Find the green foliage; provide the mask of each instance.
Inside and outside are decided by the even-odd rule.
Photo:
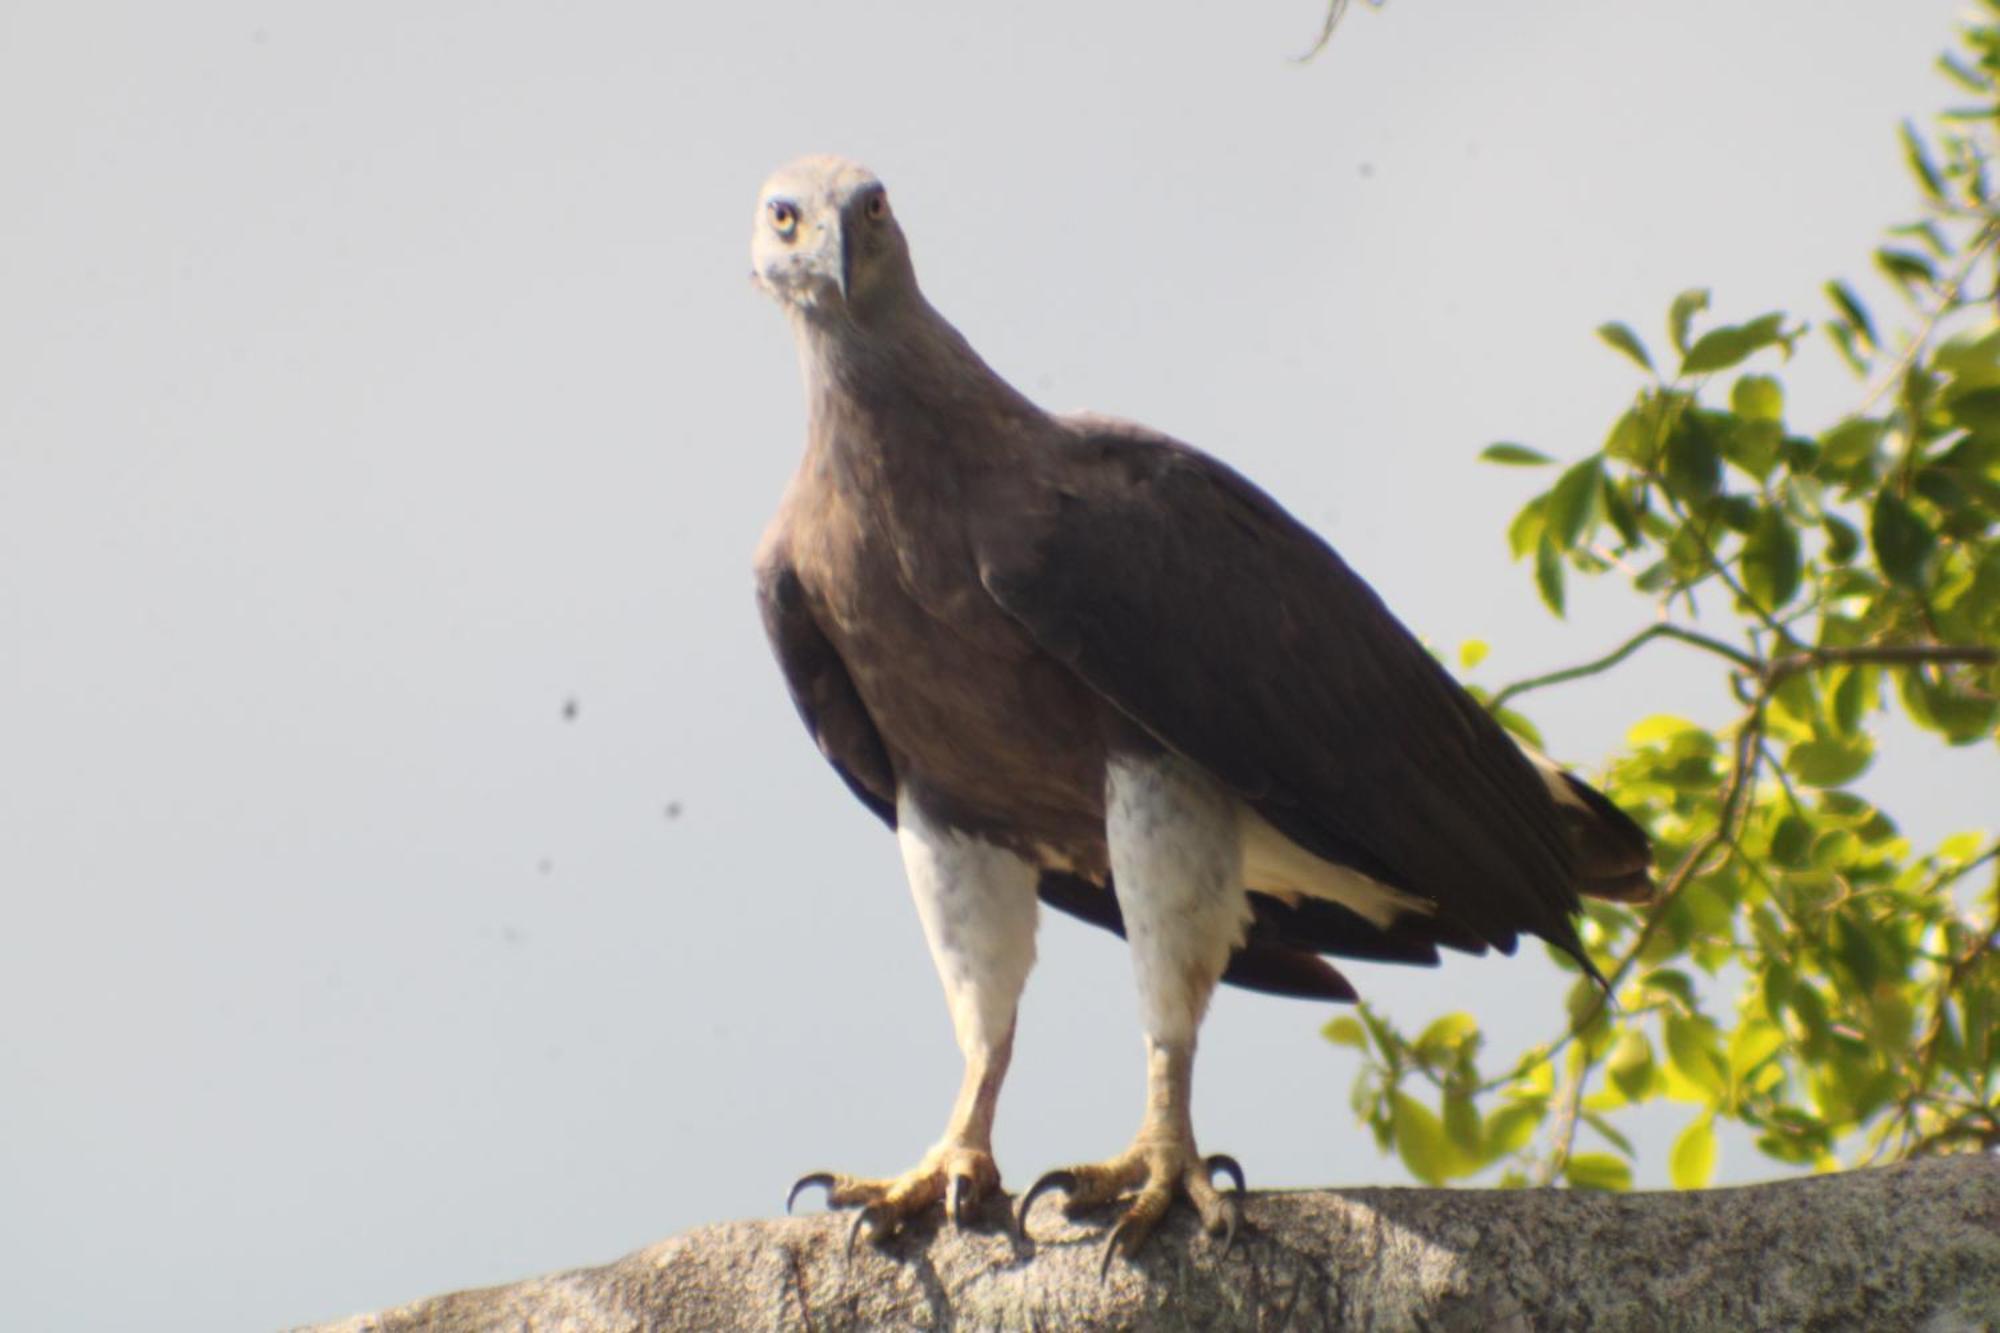
[[[1563,614],[1568,579],[1624,575],[1648,605],[1649,626],[1597,660],[1480,695],[1506,725],[1530,739],[1534,729],[1512,706],[1524,693],[1610,670],[1662,639],[1706,655],[1734,721],[1714,730],[1671,716],[1641,720],[1603,776],[1606,789],[1654,835],[1662,884],[1657,903],[1638,910],[1592,902],[1581,933],[1611,992],[1577,978],[1561,1033],[1489,1071],[1477,1019],[1451,1013],[1410,1038],[1366,1005],[1329,1023],[1325,1035],[1364,1054],[1353,1105],[1381,1144],[1427,1183],[1498,1171],[1502,1184],[1563,1181],[1578,1188],[1628,1189],[1635,1150],[1616,1121],[1631,1106],[1666,1100],[1691,1108],[1666,1162],[1677,1187],[1700,1187],[1715,1176],[1721,1123],[1745,1125],[1768,1158],[1827,1170],[1847,1161],[2000,1146],[2000,842],[1989,829],[1914,848],[1891,815],[1851,788],[1874,761],[1882,719],[1895,710],[1946,745],[1993,744],[2000,719],[2000,329],[1993,312],[2000,205],[1986,174],[2000,120],[2000,0],[1988,0],[1941,67],[1979,105],[1947,114],[1932,137],[1905,123],[1900,139],[1924,212],[1875,253],[1876,266],[1911,303],[1910,331],[1888,340],[1851,284],[1828,284],[1830,343],[1868,386],[1852,414],[1815,430],[1789,422],[1779,368],[1797,352],[1804,329],[1780,313],[1701,328],[1711,294],[1691,289],[1670,303],[1664,363],[1626,323],[1605,323],[1596,332],[1646,377],[1597,450],[1562,467],[1511,523],[1507,540],[1553,613]],[[1525,467],[1555,461],[1524,444],[1491,445],[1486,460]],[[1487,646],[1467,644],[1460,664],[1477,667]]]

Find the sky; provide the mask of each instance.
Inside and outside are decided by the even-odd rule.
[[[1489,685],[1594,656],[1645,622],[1648,607],[1614,586],[1577,589],[1568,621],[1549,619],[1502,540],[1511,513],[1543,479],[1473,461],[1496,438],[1573,456],[1596,445],[1637,384],[1590,330],[1624,317],[1654,343],[1674,292],[1709,285],[1724,318],[1819,310],[1819,285],[1843,273],[1893,309],[1865,263],[1882,227],[1912,211],[1894,125],[1946,101],[1931,67],[1957,6],[1937,0],[1533,0],[1357,6],[1319,60],[1293,63],[1320,26],[1318,1],[828,5],[99,3],[0,5],[0,819],[0,1287],[20,1328],[254,1329],[321,1319],[616,1256],[703,1222],[771,1214],[804,1170],[900,1171],[943,1127],[960,1064],[892,841],[826,769],[796,722],[754,613],[748,561],[803,439],[796,365],[783,319],[747,282],[749,223],[762,177],[807,151],[856,156],[888,181],[928,295],[1000,371],[1047,406],[1134,416],[1224,456],[1312,522],[1434,644],[1490,640]],[[1137,1121],[1143,1076],[1129,963],[1118,940],[1048,915],[995,1138],[1008,1182],[1121,1148]],[[1406,1182],[1348,1108],[1355,1058],[1317,1035],[1329,1008],[1225,991],[1206,1024],[1195,1089],[1197,1134],[1265,1187]],[[1564,978],[1534,949],[1427,972],[1356,964],[1347,973],[1405,1027],[1474,1007],[1501,1043],[1555,1033]],[[1632,670],[1533,701],[1554,753],[1589,770],[1648,712],[1722,718],[1712,673],[1662,647]],[[1924,836],[1990,822],[1991,758],[1913,743],[1869,779]],[[1795,426],[1826,426],[1860,395],[1818,337],[1786,372]],[[1661,1185],[1677,1107],[1640,1119],[1641,1184]],[[1725,1142],[1722,1180],[1772,1174],[1740,1138]]]

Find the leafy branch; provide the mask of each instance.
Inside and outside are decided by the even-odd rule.
[[[1441,1016],[1412,1039],[1371,1008],[1328,1025],[1328,1037],[1365,1052],[1354,1106],[1381,1142],[1428,1182],[1500,1168],[1502,1182],[1629,1186],[1634,1147],[1615,1122],[1621,1109],[1664,1098],[1694,1108],[1667,1159],[1676,1184],[1701,1185],[1715,1171],[1719,1122],[1747,1125],[1764,1155],[1805,1166],[2000,1145],[2000,873],[1970,902],[1962,885],[2000,860],[1992,832],[1961,832],[1919,851],[1889,814],[1854,789],[1874,759],[1881,717],[1895,712],[1948,746],[1992,745],[2000,730],[2000,331],[1984,281],[2000,254],[2000,204],[1987,177],[2000,121],[2000,0],[1982,0],[1983,11],[1943,66],[1982,106],[1947,118],[1932,141],[1905,125],[1902,138],[1925,212],[1875,253],[1877,268],[1910,303],[1913,329],[1887,358],[1874,316],[1849,283],[1829,283],[1828,337],[1864,385],[1857,411],[1810,434],[1788,423],[1783,382],[1748,362],[1795,354],[1804,329],[1780,313],[1698,329],[1709,294],[1684,292],[1667,311],[1668,363],[1622,322],[1598,333],[1647,377],[1600,447],[1569,464],[1517,514],[1507,538],[1552,612],[1563,614],[1567,579],[1621,574],[1650,605],[1650,622],[1596,658],[1503,685],[1486,700],[1500,721],[1534,741],[1533,725],[1511,709],[1534,692],[1620,670],[1652,643],[1671,639],[1713,664],[1733,710],[1719,729],[1668,716],[1641,720],[1600,784],[1654,836],[1665,879],[1645,910],[1588,903],[1581,936],[1607,985],[1577,976],[1560,1032],[1487,1073],[1480,1024],[1466,1013]],[[1484,453],[1503,466],[1549,466],[1546,453],[1511,442]],[[1485,645],[1468,645],[1460,660],[1476,667]]]

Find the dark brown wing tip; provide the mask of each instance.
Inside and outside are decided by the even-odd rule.
[[[1648,869],[1640,869],[1626,874],[1586,879],[1579,886],[1580,892],[1587,896],[1631,906],[1648,906],[1659,900],[1659,887]]]
[[[1604,794],[1574,775],[1566,772],[1562,775],[1585,809],[1565,808],[1571,839],[1577,855],[1577,891],[1586,896],[1636,905],[1652,902],[1658,892],[1651,875],[1652,851],[1650,839],[1643,828]]]
[[[1246,989],[1288,997],[1350,1003],[1358,1000],[1358,993],[1343,975],[1318,955],[1253,941],[1247,943],[1233,954],[1222,978],[1224,982]]]

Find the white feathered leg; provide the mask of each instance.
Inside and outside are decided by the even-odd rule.
[[[1251,915],[1243,880],[1243,855],[1237,801],[1197,768],[1171,755],[1114,759],[1107,774],[1106,829],[1112,873],[1136,974],[1148,1061],[1147,1102],[1139,1130],[1127,1151],[1107,1162],[1068,1168],[1045,1175],[1022,1199],[1016,1222],[1023,1222],[1035,1196],[1044,1189],[1064,1190],[1066,1211],[1093,1207],[1135,1190],[1136,1195],[1106,1242],[1105,1264],[1118,1249],[1134,1253],[1180,1192],[1192,1198],[1210,1231],[1233,1235],[1237,1208],[1210,1183],[1213,1170],[1242,1178],[1233,1160],[1221,1157],[1204,1162],[1197,1151],[1191,1123],[1191,1075],[1198,1027],[1231,953],[1241,943]]]
[[[906,793],[898,801],[899,841],[911,890],[944,991],[966,1070],[943,1136],[914,1169],[890,1180],[867,1180],[827,1173],[810,1174],[794,1186],[793,1195],[809,1184],[824,1185],[832,1206],[864,1206],[851,1236],[865,1230],[876,1240],[891,1234],[903,1221],[942,1199],[951,1222],[960,1222],[968,1206],[999,1190],[1000,1177],[991,1153],[991,1134],[998,1095],[1010,1060],[1018,1000],[1034,960],[1038,869],[1004,848],[941,827]]]

